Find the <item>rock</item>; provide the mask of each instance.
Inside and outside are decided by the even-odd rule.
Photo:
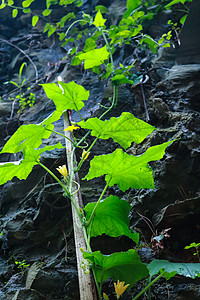
[[[5,116],[11,113],[12,105],[12,103],[10,102],[0,102],[0,117],[3,116]]]
[[[200,1],[198,0],[193,0],[191,5],[189,14],[184,25],[180,35],[180,43],[181,41],[180,47],[177,52],[176,62],[179,64],[200,64],[200,55],[199,51],[200,45],[200,20],[199,16],[200,12]]]
[[[44,300],[44,297],[34,290],[32,289],[21,289],[17,291],[12,299],[13,300]]]

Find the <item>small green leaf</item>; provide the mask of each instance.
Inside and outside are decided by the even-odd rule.
[[[15,153],[19,152],[25,148],[38,148],[42,143],[42,139],[46,139],[50,137],[51,133],[52,132],[48,130],[53,130],[54,126],[52,123],[59,119],[61,115],[61,113],[56,112],[55,114],[55,112],[51,115],[45,120],[40,124],[35,124],[23,125],[18,128],[18,129],[11,137],[7,142],[0,153]]]
[[[48,37],[50,37],[56,30],[56,26],[52,25],[49,25],[48,30]]]
[[[117,184],[120,190],[124,192],[129,188],[141,189],[144,188],[154,188],[153,172],[151,168],[149,167],[148,162],[155,161],[160,159],[164,157],[165,149],[174,141],[170,141],[160,145],[149,147],[144,154],[137,156],[129,155],[120,149],[116,149],[113,153],[106,155],[94,156],[90,163],[90,168],[88,174],[83,179],[89,180],[99,176],[106,175],[105,180],[110,187]]]
[[[99,27],[103,27],[105,22],[106,22],[106,19],[103,19],[102,15],[100,11],[101,10],[99,10],[96,15],[93,23],[97,28]]]
[[[73,81],[68,83],[64,83],[59,81],[59,86],[55,83],[40,84],[43,86],[43,87],[48,98],[52,99],[54,102],[56,106],[57,111],[63,112],[67,110],[68,109],[74,109],[77,111],[81,109],[84,105],[84,100],[88,100],[89,96],[89,91],[88,91],[82,86],[77,84]]]
[[[107,46],[104,46],[104,47],[97,49],[95,49],[86,53],[80,54],[79,53],[78,57],[82,62],[84,59],[84,68],[86,69],[93,68],[93,67],[101,65],[109,56],[109,52],[107,50]]]
[[[12,12],[12,17],[15,18],[16,17],[18,13],[18,9],[13,9]]]
[[[164,7],[167,9],[170,9],[171,6],[176,4],[180,3],[184,4],[186,1],[191,2],[193,1],[191,0],[174,0],[172,1]]]
[[[146,43],[147,45],[153,53],[157,53],[157,46],[158,46],[154,39],[151,37],[145,34],[145,35],[140,41],[141,44]]]
[[[14,2],[13,0],[8,0],[8,5],[11,6],[15,3]]]
[[[91,223],[87,228],[87,232],[91,237],[95,237],[99,235],[105,234],[112,237],[118,237],[124,235],[128,237],[133,240],[137,245],[139,241],[139,234],[135,232],[131,232],[129,228],[129,223],[130,221],[128,216],[131,209],[130,205],[126,200],[121,200],[117,197],[111,195],[111,196],[99,203],[99,204],[95,211],[95,215]],[[86,215],[86,218],[88,221],[96,204],[96,202],[90,203],[85,206],[84,210]]]
[[[134,10],[140,6],[142,1],[140,0],[127,0],[126,6],[127,8],[127,10],[129,10],[133,11]]]
[[[153,132],[156,128],[141,120],[137,118],[132,114],[127,112],[123,112],[121,116],[117,118],[113,117],[109,120],[103,121],[97,118],[91,118],[86,121],[82,121],[77,124],[86,129],[92,130],[91,135],[98,137],[102,139],[107,139],[112,138],[116,142],[120,144],[124,149],[129,148],[132,142],[141,143],[147,136]]]
[[[183,25],[185,22],[187,18],[188,14],[186,14],[180,19],[180,23]]]
[[[37,23],[39,19],[39,17],[37,16],[33,16],[32,19],[32,25],[34,28]]]
[[[132,84],[132,86],[134,82],[133,81],[128,79],[124,74],[118,74],[120,75],[116,75],[111,79],[113,83],[113,85],[118,86],[121,84]]]
[[[0,9],[2,9],[6,7],[6,5],[7,4],[3,3],[0,5]]]
[[[85,42],[84,51],[87,52],[92,50],[96,48],[96,44],[94,40],[91,38],[87,38]]]
[[[61,143],[51,146],[47,146],[41,149],[36,150],[28,148],[23,150],[23,153],[24,159],[20,161],[13,163],[1,163],[0,166],[0,185],[1,185],[12,179],[16,177],[21,180],[23,179],[25,180],[28,176],[32,170],[34,166],[38,164],[38,161],[41,154],[47,151],[53,150],[56,148],[60,149],[64,148]]]
[[[23,9],[23,13],[27,13],[31,12],[31,9],[29,8],[25,9]]]
[[[95,11],[100,11],[102,13],[108,13],[109,12],[108,8],[102,5],[99,5],[95,7]]]
[[[139,256],[135,250],[131,249],[126,252],[122,252],[114,253],[110,255],[103,255],[100,251],[92,252],[94,253],[83,252],[83,257],[89,260],[93,265],[95,274],[96,274],[97,281],[101,283],[110,277],[115,280],[125,281],[126,284],[130,284],[130,288],[139,280],[148,276],[148,270],[145,264],[142,263]]]
[[[50,9],[46,9],[42,12],[43,16],[47,16],[51,14],[52,10]]]
[[[28,6],[32,5],[30,4],[36,0],[26,0],[22,2],[22,6],[25,8],[30,7]]]
[[[181,275],[186,277],[193,278],[193,279],[200,276],[200,263],[172,263],[168,261],[162,260],[153,260],[148,266],[150,276],[152,276],[159,273],[165,272],[163,275],[167,280],[176,275],[177,274]]]

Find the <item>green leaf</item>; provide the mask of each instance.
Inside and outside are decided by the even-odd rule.
[[[52,5],[54,5],[58,3],[58,0],[46,0],[46,5],[47,9]]]
[[[47,16],[51,14],[50,13],[53,11],[50,9],[46,9],[42,12],[43,16]]]
[[[128,79],[124,74],[118,74],[120,75],[116,75],[111,79],[113,83],[115,86],[119,86],[121,84],[132,84],[132,86],[134,82],[133,81]]]
[[[151,37],[145,34],[145,36],[140,40],[140,44],[146,43],[147,45],[153,53],[157,53],[157,46],[158,46],[154,39]]]
[[[180,3],[184,4],[186,1],[191,2],[193,1],[191,0],[174,0],[172,1],[164,7],[167,9],[170,9],[171,6],[176,4]]]
[[[32,5],[30,4],[36,0],[26,0],[22,2],[22,6],[25,8],[30,7],[28,6]]]
[[[52,25],[49,25],[48,28],[48,37],[50,37],[56,30],[56,26]],[[47,24],[46,23],[46,25],[47,25]]]
[[[96,48],[96,44],[94,40],[91,38],[87,38],[85,42],[84,51],[87,52],[92,50]]]
[[[130,284],[130,288],[139,280],[148,276],[148,270],[146,266],[140,260],[140,258],[136,251],[136,250],[131,249],[126,252],[121,252],[115,253],[111,255],[104,255],[99,251],[91,253],[83,252],[83,257],[89,260],[93,265],[94,269],[97,279],[97,281],[101,283],[110,277],[116,280],[125,281],[126,284]]]
[[[95,11],[100,11],[102,13],[108,13],[109,12],[108,8],[102,5],[99,5],[95,7]]]
[[[154,188],[153,172],[151,168],[149,167],[148,162],[155,161],[163,158],[165,151],[166,147],[170,145],[174,141],[170,141],[159,145],[148,148],[144,154],[137,156],[129,155],[120,149],[116,149],[113,153],[106,155],[94,156],[90,163],[90,168],[88,174],[83,178],[89,180],[106,174],[105,179],[107,183],[110,187],[117,184],[120,189],[124,192],[129,188],[141,189],[144,188]]]
[[[93,67],[101,65],[109,57],[109,53],[107,50],[107,46],[104,46],[104,47],[97,49],[95,49],[86,53],[80,54],[79,53],[78,57],[82,62],[84,59],[84,68],[86,69],[93,68]]]
[[[38,148],[42,143],[42,139],[46,139],[50,137],[51,133],[52,132],[48,130],[53,130],[54,126],[52,123],[59,119],[61,115],[61,113],[56,112],[51,115],[45,120],[40,124],[35,124],[23,125],[18,128],[18,129],[11,137],[7,142],[0,153],[15,153],[19,152],[25,148]]]
[[[183,25],[185,22],[187,18],[188,14],[186,14],[180,19],[180,23]]]
[[[37,16],[33,16],[32,19],[32,25],[34,28],[37,23],[39,19],[39,17]]]
[[[12,17],[15,18],[16,17],[18,13],[18,9],[13,9],[12,12]]]
[[[23,153],[24,159],[20,161],[13,163],[0,163],[0,185],[1,185],[12,179],[16,177],[21,180],[23,179],[25,180],[28,176],[32,170],[34,166],[38,164],[38,161],[41,154],[47,151],[53,150],[56,148],[60,149],[64,148],[61,143],[51,146],[47,146],[41,149],[34,150],[34,149],[27,148],[23,150]]]
[[[89,91],[88,91],[82,86],[77,84],[73,81],[68,83],[64,83],[59,81],[59,86],[55,83],[40,84],[43,86],[43,87],[48,98],[52,99],[54,102],[56,106],[57,111],[63,112],[69,109],[73,110],[74,109],[77,111],[81,109],[84,105],[83,101],[88,99],[89,97]]]
[[[13,0],[8,0],[8,5],[11,6],[15,3],[14,2]]]
[[[99,9],[95,17],[93,24],[98,28],[99,27],[103,27],[105,22],[106,22],[106,19],[103,19],[102,15]]]
[[[121,200],[117,197],[111,195],[111,196],[99,203],[95,211],[95,215],[91,223],[87,228],[87,232],[91,237],[95,237],[99,235],[105,234],[112,237],[118,237],[124,235],[128,237],[133,240],[137,245],[139,241],[139,234],[135,232],[131,232],[129,228],[129,223],[130,221],[128,216],[131,209],[130,205],[126,200]],[[96,204],[96,202],[90,203],[85,206],[84,210],[86,215],[85,216],[88,221]]]
[[[27,13],[31,12],[31,9],[27,8],[28,9],[23,9],[23,13]]]
[[[0,4],[0,9],[2,9],[6,7],[6,4],[2,2],[1,6]]]
[[[152,276],[159,273],[165,272],[163,276],[168,280],[169,279],[177,274],[181,275],[182,276],[193,278],[200,277],[200,263],[172,263],[168,261],[162,260],[153,260],[148,266],[150,276]]]
[[[117,118],[113,117],[109,120],[103,121],[97,118],[91,118],[86,121],[82,121],[77,124],[86,129],[92,130],[90,135],[98,137],[102,139],[107,139],[112,138],[116,142],[120,144],[124,149],[129,148],[132,142],[141,143],[147,136],[153,132],[156,128],[141,120],[137,118],[132,114],[127,112],[123,112],[121,116]]]
[[[126,6],[127,8],[127,10],[131,10],[132,11],[139,7],[141,4],[141,0],[127,0]]]

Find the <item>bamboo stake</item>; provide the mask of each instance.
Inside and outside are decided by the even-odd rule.
[[[80,296],[80,300],[97,300],[97,296],[93,278],[90,274],[85,274],[84,270],[81,267],[81,262],[83,261],[83,257],[80,248],[86,249],[86,245],[83,231],[81,227],[81,223],[73,205],[71,205],[72,209],[73,224],[76,254],[79,285]],[[73,172],[71,163],[72,159],[72,150],[73,144],[67,139],[65,139],[66,143],[66,154],[67,158],[68,170],[69,174]],[[80,190],[73,197],[74,200],[77,206],[82,208],[83,206]],[[64,129],[71,125],[70,123],[67,111],[63,114],[64,122]],[[71,131],[65,131],[65,136],[72,140],[73,139]],[[77,185],[74,183],[72,183],[71,193],[74,193],[77,189]],[[78,174],[73,176],[72,181],[79,182]]]

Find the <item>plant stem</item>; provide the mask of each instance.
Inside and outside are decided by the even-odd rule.
[[[96,203],[95,207],[94,208],[88,221],[86,222],[85,223],[86,228],[88,226],[89,226],[93,218],[95,211],[99,204],[102,199],[102,198],[104,195],[108,186],[108,184],[107,183],[105,187],[104,188],[104,189],[101,194],[97,202]]]
[[[48,172],[62,187],[66,193],[73,205],[74,206],[79,218],[81,222],[82,223],[83,223],[81,215],[72,197],[70,193],[66,187],[51,170],[40,162],[37,163]]]
[[[137,299],[147,290],[158,280],[163,276],[165,272],[164,272],[159,275],[145,287],[137,296],[136,296],[131,300],[136,300]]]
[[[75,148],[76,146],[76,145],[71,139],[67,137],[63,134],[60,133],[56,131],[45,128],[45,130],[50,131],[63,137],[67,139],[72,143]]]
[[[84,161],[84,159],[88,153],[94,145],[98,139],[100,137],[97,137],[90,146],[86,152],[84,156],[79,163],[76,169],[75,168],[75,172],[78,172],[80,169]]]

